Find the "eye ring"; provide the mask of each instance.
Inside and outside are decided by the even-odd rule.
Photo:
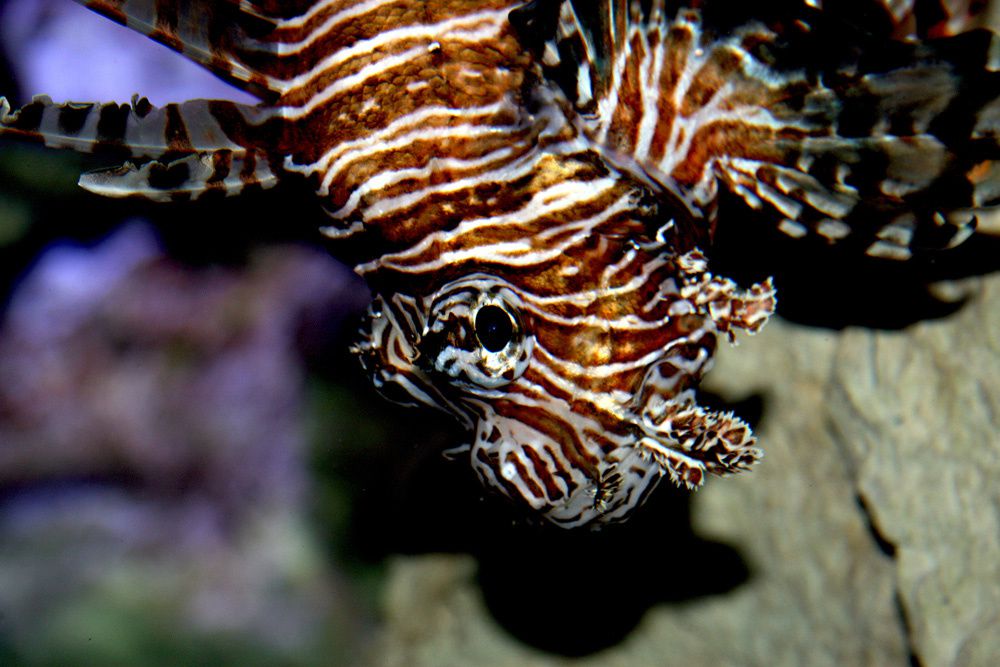
[[[510,314],[503,307],[493,304],[485,304],[479,308],[474,317],[474,326],[476,335],[479,342],[487,351],[495,353],[501,351],[509,345],[514,338],[515,332],[515,324]]]

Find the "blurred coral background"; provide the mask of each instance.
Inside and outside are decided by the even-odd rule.
[[[348,663],[370,620],[363,587],[339,570],[334,548],[314,527],[320,522],[329,536],[343,510],[335,484],[318,491],[314,471],[338,404],[326,397],[334,389],[313,370],[336,373],[339,361],[326,358],[348,319],[367,303],[365,287],[322,249],[288,238],[260,238],[261,222],[219,221],[219,215],[246,216],[250,208],[202,207],[156,212],[154,220],[132,207],[85,196],[74,187],[75,171],[88,166],[77,157],[5,142],[0,149],[0,244],[4,309],[0,318],[0,665],[291,665]],[[0,31],[8,68],[0,94],[27,99],[42,92],[60,100],[128,100],[138,91],[157,104],[200,97],[249,99],[177,55],[66,0],[20,0],[0,4]],[[297,228],[294,219],[270,227]]]

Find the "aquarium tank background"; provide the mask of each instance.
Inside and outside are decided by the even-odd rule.
[[[379,398],[348,351],[370,296],[350,268],[353,249],[335,246],[315,231],[328,222],[310,201],[282,188],[235,198],[166,205],[98,198],[76,187],[79,172],[109,165],[101,159],[0,139],[0,665],[519,665],[992,665],[1000,652],[1000,434],[1000,243],[990,218],[965,245],[921,262],[894,264],[831,253],[749,225],[721,229],[713,267],[745,284],[773,274],[780,296],[778,316],[763,333],[721,353],[699,400],[751,422],[767,455],[753,472],[688,493],[663,483],[629,522],[597,531],[564,531],[538,521],[482,487],[467,466],[441,455],[469,436],[445,414],[396,407]],[[166,49],[67,0],[0,0],[0,91],[21,105],[42,92],[57,100],[129,100],[137,91],[156,104],[201,97],[252,100]]]

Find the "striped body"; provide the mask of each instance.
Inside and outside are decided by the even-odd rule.
[[[955,82],[966,65],[913,45],[910,70],[848,68],[839,84],[806,69],[772,66],[767,55],[781,54],[783,36],[771,21],[750,21],[721,36],[703,25],[702,1],[680,9],[656,0],[641,7],[611,0],[594,3],[595,20],[581,17],[577,2],[489,0],[319,0],[315,2],[94,0],[85,4],[176,49],[261,98],[259,107],[200,100],[154,109],[141,99],[129,106],[54,105],[42,97],[15,114],[0,102],[0,130],[66,148],[109,151],[141,162],[83,176],[81,184],[100,194],[169,200],[271,185],[282,179],[306,179],[331,220],[323,233],[335,238],[366,234],[379,252],[357,267],[376,293],[356,351],[376,387],[393,400],[447,410],[471,431],[471,444],[461,449],[484,483],[563,527],[622,520],[663,477],[695,489],[708,475],[744,471],[761,456],[748,426],[735,416],[698,407],[694,391],[711,364],[718,337],[759,330],[776,307],[770,282],[744,288],[707,270],[720,189],[728,189],[752,207],[774,211],[776,224],[793,235],[817,234],[833,242],[858,234],[871,254],[902,257],[930,225],[947,246],[966,236],[974,210],[994,203],[993,95],[979,95],[969,127],[943,139],[932,134],[936,123],[964,93]],[[857,136],[841,136],[850,99],[867,93],[881,116]],[[960,181],[965,189],[940,208],[924,207],[927,189]],[[886,10],[901,41],[915,9],[895,3]],[[973,73],[997,89],[985,66],[987,48]],[[914,85],[915,75],[937,77],[934,91]],[[802,4],[803,17],[822,16],[815,3]]]

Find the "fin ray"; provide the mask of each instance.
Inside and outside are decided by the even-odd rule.
[[[224,101],[200,100],[154,108],[146,99],[134,98],[130,105],[85,103],[54,104],[47,96],[37,96],[30,104],[12,112],[6,98],[0,98],[0,136],[7,134],[41,142],[50,147],[74,149],[80,152],[98,152],[141,161],[138,166],[130,160],[120,167],[83,174],[79,185],[92,192],[111,197],[141,196],[156,201],[195,199],[211,192],[234,195],[252,185],[268,188],[277,183],[277,177],[269,161],[270,150],[261,127],[254,123],[261,109]]]
[[[210,193],[219,193],[225,196],[236,196],[250,186],[257,186],[266,189],[275,185],[277,180],[265,157],[252,152],[238,155],[226,150],[197,153],[168,162],[153,160],[138,166],[130,162],[115,168],[91,172],[81,175],[79,185],[92,193],[112,198],[139,197],[160,202],[196,199]]]
[[[72,149],[81,152],[109,152],[137,158],[157,158],[167,155],[179,155],[218,150],[226,150],[238,154],[250,148],[256,148],[261,140],[255,123],[261,111],[257,108],[226,101],[200,100],[155,107],[144,98],[134,97],[131,104],[105,103],[54,103],[48,96],[40,95],[20,109],[12,111],[6,99],[0,97],[0,135],[9,134],[45,143],[49,147]]]
[[[280,91],[280,83],[266,72],[272,59],[247,57],[246,45],[252,38],[269,32],[280,13],[276,2],[252,2],[245,0],[186,0],[75,0],[90,9],[120,24],[145,35],[205,67],[224,80],[262,99],[273,99]],[[304,3],[287,3],[297,7]]]

